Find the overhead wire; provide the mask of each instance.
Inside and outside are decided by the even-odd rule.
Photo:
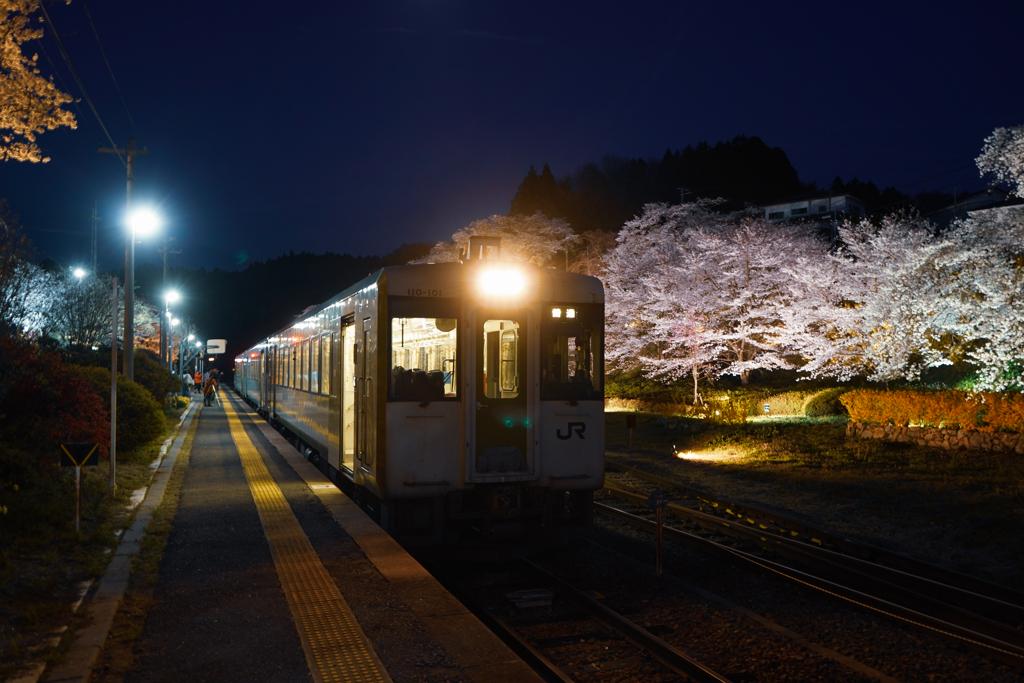
[[[56,67],[49,55],[42,40],[36,41],[50,66],[53,73],[55,73],[59,81],[64,92],[69,92],[70,90],[59,71]],[[80,118],[85,118],[84,114],[78,104],[78,100],[73,98],[72,103],[79,114]]]
[[[86,89],[59,35],[56,30],[50,17],[42,1],[39,6],[45,20],[51,31],[63,58],[68,66],[71,73],[85,99],[101,128],[106,135],[112,147],[124,166],[128,165],[118,149],[101,118]]]
[[[138,132],[132,116],[114,75],[110,63],[108,59],[86,3],[82,0],[82,5],[95,37],[100,51],[117,92],[121,100],[129,120],[132,126],[133,131]]]

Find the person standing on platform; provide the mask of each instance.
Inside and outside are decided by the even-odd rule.
[[[194,375],[194,386],[196,391],[200,393],[202,392],[203,384],[203,377],[202,373],[197,370]]]
[[[217,381],[211,374],[206,380],[203,387],[204,403],[205,406],[211,406],[216,397],[216,391]]]
[[[182,395],[187,397],[192,393],[194,381],[193,376],[189,373],[184,373],[183,378],[183,386]]]

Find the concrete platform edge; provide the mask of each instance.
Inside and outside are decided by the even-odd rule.
[[[85,604],[85,614],[88,624],[75,632],[71,647],[63,659],[46,678],[47,683],[87,683],[111,628],[115,614],[125,594],[130,576],[132,559],[139,549],[141,540],[156,509],[162,501],[171,472],[193,419],[202,409],[198,402],[192,402],[186,416],[180,423],[179,430],[171,447],[162,461],[131,526],[124,534],[93,596]]]
[[[376,524],[317,468],[294,449],[290,443],[239,399],[231,396],[245,410],[239,414],[248,416],[326,507],[340,526],[354,539],[366,556],[425,627],[464,668],[463,672],[477,683],[526,683],[543,680],[442,586],[392,538]],[[471,632],[477,637],[467,638]]]

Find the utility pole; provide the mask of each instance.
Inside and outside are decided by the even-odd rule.
[[[130,380],[134,379],[134,264],[135,239],[134,230],[128,225],[126,241],[125,296],[124,329],[123,374]],[[129,138],[125,148],[109,148],[101,146],[97,149],[101,153],[111,153],[125,156],[127,160],[127,178],[126,217],[130,216],[135,179],[135,156],[148,154],[148,148],[136,149],[134,138]]]
[[[159,250],[162,256],[163,266],[163,296],[165,300],[165,310],[161,324],[161,362],[166,364],[167,368],[171,370],[171,360],[173,356],[172,350],[173,346],[172,333],[169,322],[167,295],[168,295],[168,254],[180,254],[182,250],[170,250],[169,243],[173,240],[165,234],[164,245]]]
[[[94,201],[94,207],[91,218],[92,222],[91,247],[91,268],[93,277],[97,276],[97,224],[99,219],[98,212],[98,202]]]

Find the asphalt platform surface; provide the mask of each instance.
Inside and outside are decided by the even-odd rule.
[[[239,682],[312,680],[303,651],[223,408],[216,405],[202,409],[179,504],[161,566],[155,598],[136,647],[136,669],[127,681],[142,683],[193,681]],[[480,681],[480,676],[469,676],[434,635],[427,630],[350,535],[341,527],[279,451],[277,447],[248,417],[242,416],[244,428],[280,487],[309,540],[336,583],[381,663],[394,681]],[[240,403],[233,403],[240,414],[243,409]]]

